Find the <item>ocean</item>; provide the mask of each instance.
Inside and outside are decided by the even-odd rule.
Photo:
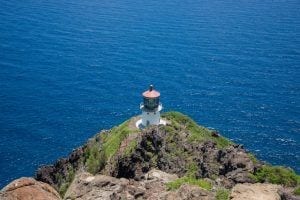
[[[300,173],[300,6],[300,0],[167,0],[163,1],[155,0],[144,1],[134,0],[38,0],[2,0],[0,6],[0,188],[12,180],[22,176],[32,176],[40,165],[53,163],[57,159],[66,155],[102,129],[108,129],[140,113],[141,94],[152,83],[161,93],[161,100],[165,111],[176,110],[189,115],[199,124],[219,130],[221,134],[242,145],[261,159],[272,164],[288,166]]]

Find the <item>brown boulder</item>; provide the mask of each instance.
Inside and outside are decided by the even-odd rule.
[[[26,177],[15,180],[9,184],[0,191],[0,199],[3,200],[55,200],[59,200],[61,199],[59,195],[55,189],[54,189],[49,185],[45,183],[34,180],[36,179],[30,178],[24,178]]]
[[[231,200],[242,200],[240,199],[247,200],[281,200],[280,191],[283,188],[279,185],[269,184],[255,183],[257,184],[249,184],[245,183],[247,184],[236,184],[232,190],[230,197]]]
[[[103,175],[99,175],[93,176],[92,174],[85,172],[83,172],[76,175],[74,180],[68,189],[64,197],[64,199],[70,200],[71,199],[85,200],[86,199],[97,199],[110,200],[115,198],[118,199],[115,195],[121,192],[122,192],[124,187],[128,184],[128,180],[124,179],[119,179],[112,177]]]

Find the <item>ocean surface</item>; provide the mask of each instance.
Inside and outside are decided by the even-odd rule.
[[[161,93],[164,111],[176,110],[189,115],[200,124],[217,129],[225,136],[243,145],[263,160],[273,164],[289,166],[300,174],[300,0],[150,0],[146,1],[134,0],[2,0],[0,6],[0,188],[13,179],[23,176],[32,176],[39,165],[52,163],[57,159],[66,155],[102,129],[108,129],[139,113],[142,92],[147,89],[149,84],[154,84]]]

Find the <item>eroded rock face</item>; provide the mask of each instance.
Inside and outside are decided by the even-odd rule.
[[[238,183],[252,183],[250,176],[259,166],[259,164],[253,163],[248,154],[242,146],[228,143],[228,144],[220,148],[219,144],[215,138],[222,138],[219,134],[214,134],[210,137],[212,133],[203,128],[198,130],[203,132],[199,134],[202,139],[198,141],[190,140],[193,133],[185,122],[189,120],[183,117],[182,121],[171,122],[164,126],[157,126],[149,127],[143,130],[133,130],[129,135],[122,139],[121,143],[117,151],[110,155],[101,156],[100,165],[91,167],[88,161],[95,161],[93,164],[97,163],[95,158],[90,159],[91,151],[96,148],[100,156],[104,153],[105,142],[104,138],[112,137],[113,131],[103,131],[88,142],[83,146],[73,151],[68,158],[58,160],[54,165],[44,166],[39,169],[36,174],[36,179],[48,183],[60,192],[62,186],[71,184],[71,181],[79,169],[114,177],[121,178],[133,179],[137,181],[143,180],[146,173],[152,169],[156,168],[170,174],[177,174],[179,177],[186,176],[190,169],[196,178],[205,178],[218,179],[218,183],[227,188],[231,188]],[[127,151],[127,146],[133,141],[137,142],[132,150]],[[129,129],[133,127],[128,125]]]
[[[159,170],[155,169],[154,169],[150,171],[146,174],[145,178],[148,180],[158,180],[164,183],[167,183],[174,180],[178,178],[178,176],[174,174],[169,174]]]
[[[178,178],[176,175],[168,174],[159,170],[151,170],[149,173],[145,174],[145,179],[141,181],[130,180],[123,178],[115,178],[110,176],[100,175],[96,175],[94,176],[86,172],[83,172],[77,175],[65,195],[64,199],[79,199],[77,200],[92,199],[112,200],[121,199],[167,199],[168,192],[166,189],[165,183],[172,181]]]
[[[86,172],[84,172],[77,175],[67,191],[64,198],[67,199],[79,199],[77,200],[84,199],[112,199],[114,194],[115,193],[119,193],[117,192],[121,191],[125,184],[126,185],[128,181],[126,180],[119,180],[115,178],[103,175],[98,175],[94,176]]]
[[[5,187],[0,191],[0,199],[3,200],[59,200],[61,199],[59,195],[55,189],[54,189],[49,185],[45,183],[34,180],[36,179],[30,178],[21,178],[12,182]]]
[[[256,170],[259,164],[254,164],[250,158],[249,155],[241,145],[231,145],[227,148],[221,149],[212,141],[207,141],[200,143],[192,143],[188,141],[189,132],[180,131],[172,136],[165,130],[165,126],[160,128],[161,129],[155,128],[144,130],[137,139],[138,143],[137,148],[130,155],[126,156],[118,154],[113,158],[114,160],[106,166],[107,170],[103,173],[115,177],[134,178],[138,180],[142,179],[145,173],[155,167],[168,173],[176,174],[183,177],[192,163],[196,168],[195,174],[197,178],[204,178],[221,177],[221,184],[228,188],[232,187],[237,183],[252,183],[253,181],[249,175]]]
[[[267,184],[257,183],[255,184],[238,184],[233,187],[232,191],[230,196],[231,200],[242,200],[240,199],[247,200],[281,200],[280,190],[283,188],[281,186],[272,184]]]
[[[284,188],[280,189],[280,193],[279,191],[281,198],[281,200],[300,200],[300,196],[299,195],[297,196],[294,195],[293,192],[294,189],[292,188]]]
[[[52,165],[43,166],[38,169],[36,175],[36,180],[41,181],[49,184],[53,187],[58,190],[58,186],[59,182],[58,178],[59,176],[64,178],[68,176],[71,170],[75,171],[82,165],[81,160],[83,156],[84,151],[84,147],[80,147],[76,149],[66,158],[63,158],[58,160]]]
[[[165,184],[178,178],[177,175],[171,174],[166,173],[159,170],[152,170],[145,175],[145,179],[140,181],[129,180],[124,178],[120,178],[120,179],[108,176],[102,175],[98,175],[94,176],[88,173],[84,172],[75,177],[74,181],[68,190],[64,198],[68,200],[75,199],[81,200],[90,199],[112,200],[125,199],[134,199],[157,200],[214,200],[214,194],[211,192],[196,186],[185,184],[181,186],[178,190],[172,191],[168,191]]]

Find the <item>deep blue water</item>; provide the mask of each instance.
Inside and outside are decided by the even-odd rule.
[[[188,114],[200,124],[218,129],[224,135],[239,143],[243,144],[261,159],[277,165],[287,165],[300,173],[300,0],[294,0],[154,0],[145,1],[133,0],[38,0],[2,0],[0,6],[0,188],[16,177],[33,175],[39,165],[50,163],[67,154],[101,129],[108,129],[139,113],[140,94],[152,83],[161,91],[163,104],[166,110],[176,110]]]

